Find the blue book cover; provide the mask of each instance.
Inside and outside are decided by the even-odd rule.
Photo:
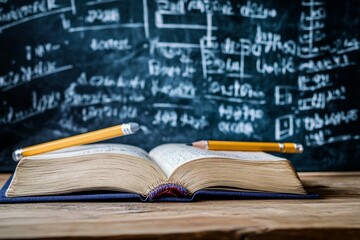
[[[258,199],[310,199],[319,198],[319,195],[311,193],[305,194],[294,194],[280,193],[262,192],[215,190],[200,190],[191,195],[187,195],[182,187],[174,184],[165,184],[155,190],[146,197],[139,195],[141,194],[121,192],[85,192],[59,195],[37,196],[11,197],[6,197],[5,193],[11,181],[12,177],[10,177],[1,189],[0,192],[0,203],[19,203],[42,202],[53,202],[76,201],[122,201],[165,202],[187,202],[205,200],[213,200]]]
[[[92,144],[71,148],[22,159],[18,164],[13,181],[9,179],[1,190],[0,202],[30,202],[53,201],[103,201],[107,200],[130,201],[174,201],[185,202],[209,199],[241,199],[246,198],[292,199],[315,198],[317,195],[307,193],[291,164],[288,160],[260,152],[227,152],[203,150],[181,144],[164,144],[156,147],[149,152],[134,146],[119,144]],[[28,196],[18,197],[22,194],[27,195],[26,190],[18,190],[18,194],[14,194],[14,185],[21,189],[21,186],[27,186],[33,182],[34,192],[40,196]],[[92,190],[115,189],[129,191],[137,189],[136,193],[132,192],[98,191]],[[67,194],[62,193],[65,187],[72,189],[73,193]],[[83,179],[86,187],[78,184],[80,175]],[[238,189],[248,185],[252,191]],[[283,173],[283,180],[279,180],[279,172]],[[227,188],[207,188],[211,186],[216,187],[222,186]],[[293,193],[278,193],[278,191],[291,192]],[[219,172],[219,166],[225,170]],[[132,182],[133,186],[131,188],[128,182]],[[102,170],[97,174],[100,165]],[[136,169],[144,169],[137,173]],[[264,189],[268,192],[258,191]],[[91,185],[87,180],[92,180]],[[258,181],[257,185],[252,181]]]

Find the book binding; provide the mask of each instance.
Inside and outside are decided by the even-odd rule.
[[[167,184],[163,184],[157,187],[149,193],[146,199],[147,200],[151,201],[162,198],[188,198],[191,196],[187,189],[184,187],[177,184],[171,183],[165,183]]]

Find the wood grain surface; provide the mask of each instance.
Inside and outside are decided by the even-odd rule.
[[[299,173],[307,189],[320,195],[321,199],[303,200],[242,200],[220,201],[205,201],[189,203],[151,203],[117,202],[80,202],[5,204],[0,204],[0,238],[6,239],[17,238],[40,238],[53,239],[74,238],[81,239],[91,237],[107,239],[240,239],[248,240],[257,239],[360,239],[360,172],[316,173]],[[8,178],[9,174],[0,174],[1,185]]]

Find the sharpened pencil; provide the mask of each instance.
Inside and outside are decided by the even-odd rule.
[[[302,144],[285,142],[286,143],[276,142],[245,142],[227,141],[205,140],[201,140],[187,145],[203,149],[213,150],[234,151],[258,151],[271,152],[294,153],[303,153],[303,148]]]

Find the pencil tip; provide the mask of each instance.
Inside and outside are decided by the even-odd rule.
[[[193,146],[192,143],[186,143],[187,146]]]
[[[139,124],[134,122],[131,122],[129,123],[130,125],[131,132],[135,133],[135,132],[139,130],[140,128]]]
[[[192,143],[192,146],[197,148],[204,149],[208,149],[208,142],[204,140],[200,140],[202,141],[197,141]]]

